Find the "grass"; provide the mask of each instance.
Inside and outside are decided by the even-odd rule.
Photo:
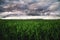
[[[60,20],[0,20],[0,40],[60,40]]]

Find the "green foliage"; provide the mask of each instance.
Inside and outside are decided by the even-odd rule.
[[[1,37],[0,40],[60,40],[60,20],[0,20],[0,33]]]

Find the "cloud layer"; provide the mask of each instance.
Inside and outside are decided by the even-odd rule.
[[[7,4],[2,5],[1,7],[0,5],[0,10],[2,10],[2,12],[0,12],[0,17],[7,17],[8,15],[8,17],[12,15],[13,16],[48,16],[46,15],[50,16],[48,15],[55,16],[60,16],[60,2],[57,1],[59,0],[12,0],[8,1],[10,0],[5,0],[5,3]]]

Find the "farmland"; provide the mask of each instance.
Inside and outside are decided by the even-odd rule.
[[[0,40],[60,40],[60,20],[35,20],[31,19],[33,20],[0,20]]]

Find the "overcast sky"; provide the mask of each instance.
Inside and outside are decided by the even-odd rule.
[[[19,1],[30,2],[36,1],[43,2],[54,2],[58,0],[10,0],[13,1]],[[7,1],[9,0],[5,0]]]

